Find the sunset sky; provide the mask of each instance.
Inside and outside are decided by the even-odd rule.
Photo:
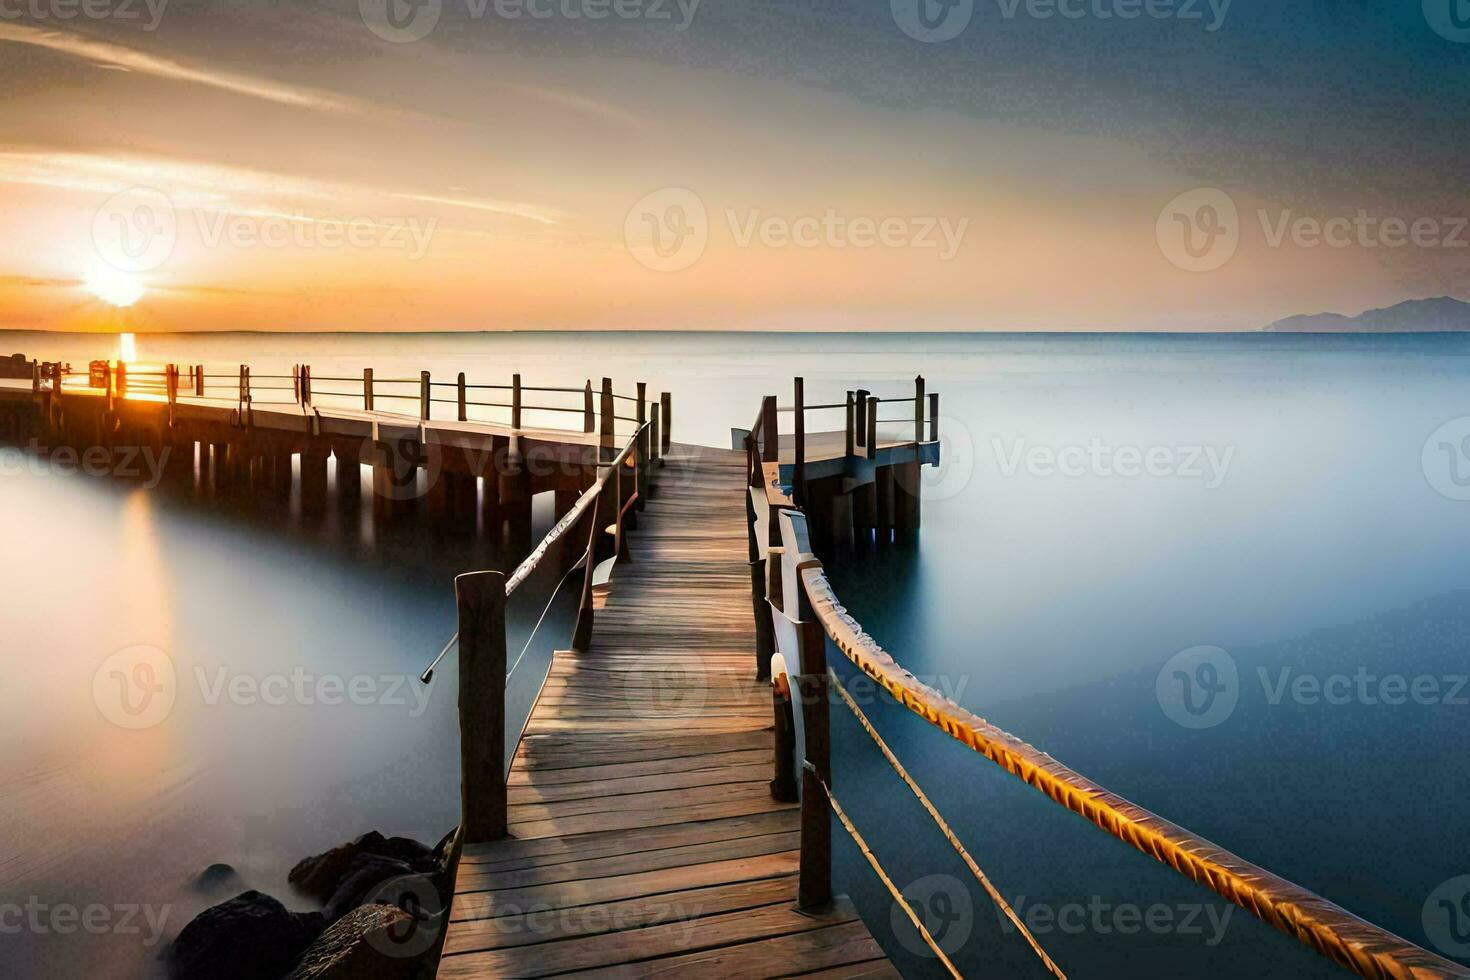
[[[74,16],[82,0],[6,0],[0,7],[0,328],[87,330],[859,329],[1078,330],[1253,329],[1290,313],[1361,310],[1446,292],[1470,299],[1467,165],[1470,34],[1428,0],[1153,0],[1161,14],[1123,18],[1144,0],[1059,0],[1076,17],[1042,16],[1057,0],[922,0],[950,39],[926,38],[912,0],[467,0],[357,0],[347,3],[87,0],[110,17]],[[1239,244],[1202,258],[1173,246],[1174,201],[1192,221],[1219,216]],[[1339,242],[1320,243],[1293,221],[1338,219]],[[1420,227],[1413,241],[1374,231],[1384,219]],[[1206,210],[1225,197],[1239,218]]]

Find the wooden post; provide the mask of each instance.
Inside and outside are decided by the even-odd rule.
[[[939,442],[939,393],[936,392],[929,395],[930,402],[929,425],[929,442]]]
[[[590,434],[596,431],[596,417],[592,384],[589,378],[586,384],[584,395],[584,432]]]
[[[915,444],[924,442],[925,379],[921,376],[916,378],[915,387],[916,392],[915,399]]]
[[[459,614],[459,708],[461,743],[462,824],[465,843],[479,843],[503,839],[508,832],[508,818],[505,761],[505,682],[506,676],[505,575],[499,571],[463,573],[454,580]]]
[[[866,417],[866,428],[867,434],[866,443],[868,459],[875,459],[877,455],[877,429],[880,400],[875,397],[869,397]]]
[[[116,375],[116,389],[117,397],[122,398],[126,398],[127,384],[127,379],[126,366],[125,362],[119,360]]]
[[[647,497],[647,474],[649,451],[648,432],[645,427],[647,423],[647,383],[637,382],[637,410],[636,414],[638,429],[634,454],[636,473],[635,487],[638,494],[636,508],[637,512],[646,509]]]
[[[421,371],[420,386],[420,417],[423,422],[431,419],[431,404],[432,388],[430,371]]]
[[[41,368],[39,361],[32,361],[32,390],[33,394],[39,394],[40,390]]]
[[[855,408],[855,392],[850,390],[846,392],[846,432],[845,453],[848,458],[855,455],[856,436],[855,427],[856,423]]]
[[[204,366],[201,364],[196,366],[195,375],[195,391],[196,397],[204,398],[206,385]]]
[[[789,676],[782,674],[772,676],[772,691],[774,722],[774,777],[769,785],[772,798],[780,802],[795,802],[799,799],[795,775],[795,752],[796,748],[794,715],[791,697]]]
[[[572,644],[573,651],[584,653],[589,652],[594,623],[593,588],[593,572],[599,561],[600,543],[604,537],[610,499],[612,495],[610,487],[605,482],[598,491],[598,496],[589,509],[591,518],[584,570],[583,589]]]
[[[651,406],[650,428],[649,435],[650,455],[652,459],[661,461],[662,455],[661,449],[662,441],[660,423],[660,405],[656,403]]]
[[[312,402],[311,370],[309,365],[302,365],[302,403],[309,406]]]
[[[465,372],[459,372],[457,378],[457,395],[458,421],[463,422],[467,422],[467,382]]]
[[[795,421],[793,494],[794,503],[799,507],[804,506],[806,502],[805,473],[805,435],[804,378],[796,377],[794,385],[794,407]]]
[[[512,408],[511,426],[513,430],[519,431],[522,427],[522,376],[518,373],[513,375]]]
[[[600,402],[600,437],[605,453],[611,453],[615,448],[616,403],[613,392],[613,384],[612,379],[604,377],[602,383]]]
[[[799,622],[797,626],[800,663],[800,674],[797,681],[802,705],[806,760],[803,770],[799,894],[799,907],[816,909],[832,902],[830,807],[821,783],[833,786],[830,760],[829,687],[827,668],[826,634],[812,607],[803,582],[798,580]],[[792,521],[805,519],[793,514]]]
[[[372,368],[365,368],[363,372],[364,411],[374,411],[374,372]]]
[[[868,430],[867,419],[868,402],[870,393],[864,389],[858,389],[855,393],[855,434],[857,446],[866,446],[866,434]]]
[[[669,454],[671,446],[672,424],[671,397],[670,393],[664,391],[661,395],[661,423],[663,428],[661,449],[660,453],[661,457],[665,457]]]
[[[762,403],[762,436],[762,462],[774,462],[779,460],[779,436],[777,406],[777,396],[765,396]]]
[[[748,541],[748,561],[750,572],[753,615],[756,635],[755,675],[758,680],[765,679],[769,674],[771,658],[775,651],[774,627],[767,602],[766,577],[757,530],[757,517],[755,493],[763,493],[763,484],[754,434],[746,439],[748,466],[750,470],[749,486],[745,489]]]

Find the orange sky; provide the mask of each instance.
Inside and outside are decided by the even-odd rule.
[[[1224,184],[1242,213],[1239,250],[1225,266],[1202,274],[1178,268],[1159,241],[1160,208],[1203,182],[1136,140],[998,120],[941,107],[884,106],[833,87],[588,49],[521,52],[515,44],[462,46],[451,33],[404,45],[381,42],[348,12],[293,12],[271,6],[145,30],[0,21],[0,71],[14,95],[0,106],[0,328],[68,330],[851,329],[1250,329],[1291,313],[1359,309],[1444,290],[1443,281],[1418,282],[1379,250],[1269,247],[1254,212],[1314,205],[1240,183]],[[659,260],[641,236],[670,216],[668,201],[695,202],[699,252]],[[114,310],[85,286],[99,275],[131,280],[147,290],[135,306]],[[265,17],[280,19],[270,45],[228,42],[232,34],[259,40]],[[861,232],[887,223],[891,239],[873,244]],[[310,40],[310,57],[292,47],[291,36]],[[800,245],[785,240],[803,228],[814,236]]]

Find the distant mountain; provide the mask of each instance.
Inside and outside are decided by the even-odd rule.
[[[1371,310],[1354,317],[1333,313],[1294,316],[1276,322],[1264,328],[1265,332],[1280,332],[1325,333],[1329,332],[1384,333],[1470,331],[1470,304],[1450,297],[1407,301],[1388,308]]]

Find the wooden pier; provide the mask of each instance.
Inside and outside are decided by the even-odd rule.
[[[754,680],[755,631],[749,608],[744,454],[677,447],[657,477],[657,502],[630,537],[631,561],[617,568],[587,654],[559,653],[531,717],[509,776],[507,838],[464,847],[440,977],[529,977],[588,972],[611,976],[895,976],[881,949],[845,900],[819,910],[797,910],[800,819],[797,804],[772,799],[772,697],[769,685]]]

